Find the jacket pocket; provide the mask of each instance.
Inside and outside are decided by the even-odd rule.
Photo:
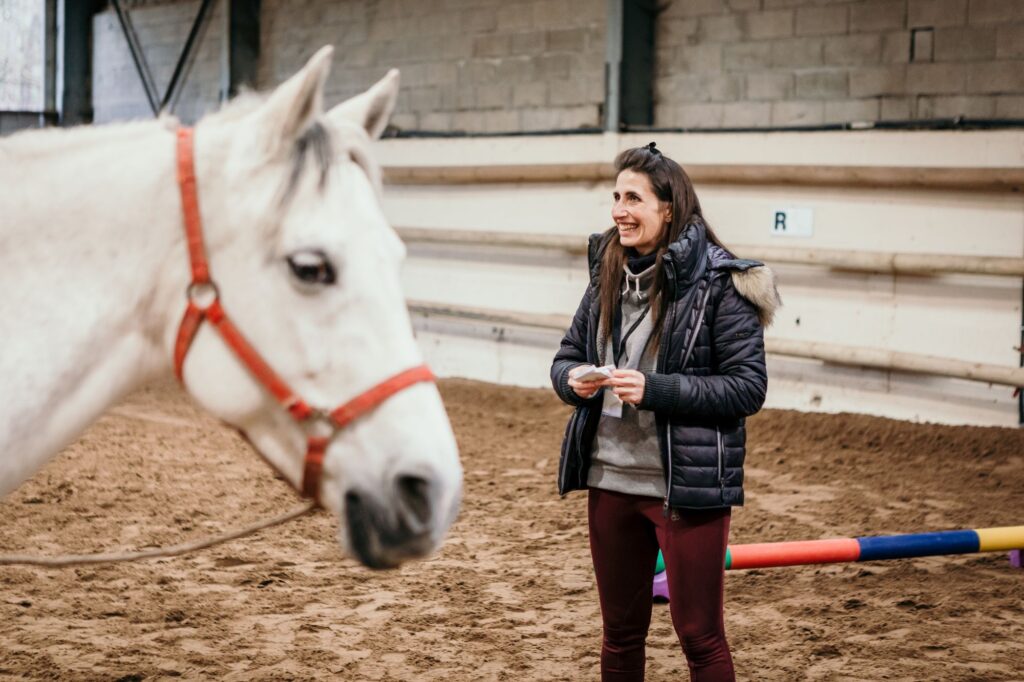
[[[557,485],[559,494],[564,495],[573,490],[579,489],[583,466],[583,432],[588,409],[584,406],[578,406],[568,420],[562,442]]]

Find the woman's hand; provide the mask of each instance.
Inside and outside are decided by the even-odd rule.
[[[605,384],[612,387],[616,396],[626,404],[637,405],[643,399],[646,380],[644,374],[638,371],[629,369],[615,369],[611,379],[606,380]]]
[[[610,379],[601,379],[590,381],[580,381],[575,379],[570,375],[568,380],[568,384],[579,397],[584,399],[588,399],[594,396],[603,386],[607,385]]]

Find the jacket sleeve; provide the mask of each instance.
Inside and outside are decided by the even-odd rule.
[[[587,344],[590,309],[595,289],[589,285],[553,360],[550,375],[554,390],[563,401],[576,407],[594,399],[582,399],[568,384],[568,373],[574,367],[587,363]]]
[[[735,289],[730,278],[726,276],[717,305],[713,307],[714,317],[709,323],[715,373],[705,376],[647,373],[645,392],[639,407],[681,418],[692,417],[719,420],[729,420],[752,415],[762,407],[766,396],[767,384],[763,329],[755,306],[740,295]]]

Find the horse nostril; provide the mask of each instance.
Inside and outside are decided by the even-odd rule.
[[[408,512],[407,517],[419,531],[429,525],[431,518],[431,509],[430,498],[431,486],[428,480],[421,477],[412,475],[404,475],[397,478],[396,486],[398,499],[403,509]]]
[[[345,521],[349,546],[354,556],[369,568],[381,569],[395,567],[406,559],[424,556],[433,546],[434,515],[433,511],[435,490],[431,480],[413,475],[402,475],[394,477],[390,494],[379,495],[365,490],[348,490],[344,496]]]
[[[360,495],[353,491],[348,491],[344,497],[347,523],[353,550],[363,563],[372,568],[379,568],[383,567],[378,561],[374,553],[374,548],[377,544],[374,535],[372,514]]]

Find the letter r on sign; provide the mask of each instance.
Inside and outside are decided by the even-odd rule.
[[[781,211],[776,211],[775,215],[773,231],[776,232],[786,232],[786,213]]]

